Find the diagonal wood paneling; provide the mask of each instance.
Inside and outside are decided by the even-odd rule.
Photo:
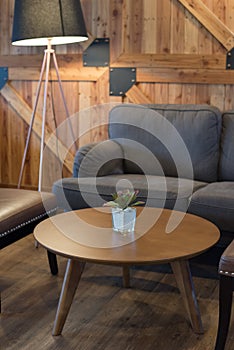
[[[126,95],[132,103],[139,104],[150,104],[154,102],[146,96],[139,88],[138,86],[134,85],[133,85],[129,91],[127,91]]]
[[[185,7],[215,38],[229,51],[234,45],[234,33],[216,16],[215,16],[213,12],[209,10],[207,6],[205,6],[204,2],[200,0],[177,0]]]
[[[11,85],[12,84],[8,83],[1,89],[1,95],[5,98],[8,103],[23,120],[29,125],[31,120],[32,110],[28,105]],[[47,144],[48,140],[50,139],[48,146],[53,153],[57,156],[58,149],[61,159],[64,159],[64,165],[71,173],[73,166],[73,160],[74,156],[69,151],[56,137],[46,124],[45,131],[45,143]],[[35,119],[33,126],[33,130],[39,138],[41,137],[42,119],[40,115],[36,114]]]

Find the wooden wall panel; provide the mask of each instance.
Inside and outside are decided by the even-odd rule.
[[[218,107],[222,110],[234,109],[234,70],[226,71],[226,60],[227,48],[234,43],[234,11],[233,0],[197,0],[195,8],[198,13],[194,14],[189,7],[191,0],[81,0],[86,24],[90,38],[88,43],[57,46],[56,50],[64,92],[78,147],[88,142],[96,142],[107,138],[108,110],[116,104],[123,102],[141,103],[145,102],[162,103],[207,103]],[[0,66],[9,66],[9,81],[31,110],[34,102],[43,54],[43,48],[12,47],[11,40],[14,0],[0,0]],[[27,124],[2,96],[0,90],[0,184],[16,186],[28,128]],[[47,120],[48,127],[55,132],[57,126],[61,133],[60,138],[65,144],[68,154],[65,166],[61,167],[58,161],[59,155],[56,150],[49,152],[48,160],[45,166],[45,184],[48,189],[57,177],[72,175],[68,165],[70,154],[74,155],[76,148],[72,143],[60,92],[53,67],[50,76],[52,81],[49,86],[48,95]],[[109,96],[109,67],[83,67],[82,58],[83,49],[96,37],[103,38],[110,38],[110,67],[135,67],[137,72],[137,84],[127,92],[125,98]],[[23,185],[35,189],[37,185],[40,143],[38,137],[33,132],[27,157]],[[40,100],[37,114],[42,115],[42,101]],[[214,28],[212,22],[219,24]]]
[[[139,90],[138,95],[140,95],[140,91],[144,95],[145,99],[141,103],[159,103],[166,104],[164,103],[187,104],[209,104],[218,107],[221,111],[226,110],[234,109],[233,102],[233,93],[234,89],[233,85],[216,85],[196,84],[167,84],[165,83],[157,84],[142,83],[137,86]],[[140,99],[135,98],[135,97],[130,90],[127,94],[127,98],[125,98],[125,102],[130,103],[139,103]]]

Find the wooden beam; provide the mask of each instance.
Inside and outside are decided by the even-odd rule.
[[[178,0],[204,27],[227,49],[229,50],[234,47],[234,33],[206,6],[202,0]]]
[[[123,54],[110,66],[114,68],[123,67],[138,67],[147,68],[151,67],[160,68],[175,68],[214,69],[225,69],[226,63],[226,56],[222,55],[212,55],[190,54]]]
[[[43,55],[0,55],[0,66],[3,67],[9,67],[7,68],[14,67],[40,67],[42,63],[43,57]]]
[[[158,83],[180,83],[203,84],[234,84],[234,70],[209,70],[199,69],[201,70],[193,69],[185,69],[167,68],[163,69],[159,68],[137,68],[137,82]]]
[[[6,66],[9,68],[35,67],[40,68],[42,64],[43,58],[43,54],[38,55],[36,54],[34,55],[0,55],[0,66]],[[82,54],[57,54],[56,57],[58,62],[58,66],[68,68],[72,65],[76,66],[81,67],[83,66],[82,61]]]
[[[59,71],[60,77],[62,81],[96,81],[109,69],[105,67],[104,68],[98,67],[81,67],[83,68],[73,67],[72,65],[68,68],[59,67]],[[31,81],[35,81],[39,80],[40,68],[22,67],[21,69],[17,68],[10,68],[8,75],[10,80]],[[56,81],[57,79],[56,73],[54,68],[51,68],[50,73],[50,80]]]
[[[138,86],[134,85],[133,85],[130,90],[129,89],[126,93],[126,96],[130,99],[132,103],[141,104],[149,104],[153,103],[152,100],[151,100],[140,90]]]
[[[224,69],[226,64],[226,56],[219,54],[215,55],[193,54],[121,54],[114,63],[111,64],[112,67],[169,67],[193,68],[220,69]],[[25,55],[13,56],[15,55],[6,56],[2,55],[0,58],[0,66],[7,66],[11,75],[14,80],[36,80],[38,79],[43,57],[40,55]],[[79,76],[83,79],[89,81],[96,81],[104,73],[107,68],[105,67],[83,67],[80,54],[69,54],[67,55],[57,55],[58,64],[63,80],[67,80],[65,76],[72,77],[72,80],[77,80],[77,76]],[[20,79],[16,79],[18,74],[20,75]],[[26,73],[27,79],[23,78]],[[33,79],[29,79],[32,74]],[[73,71],[74,73],[70,72],[68,71]]]
[[[26,102],[22,98],[12,86],[9,82],[0,91],[1,95],[3,96],[14,111],[29,125],[31,120],[32,110]],[[67,148],[67,147],[62,144],[60,140],[56,138],[56,135],[54,135],[50,128],[46,124],[45,131],[45,143],[46,145],[49,139],[50,141],[48,144],[49,149],[57,156],[59,152],[60,157],[64,160],[64,165],[72,174],[74,156]],[[41,137],[42,123],[42,119],[40,115],[36,114],[33,126],[33,130],[39,138]]]

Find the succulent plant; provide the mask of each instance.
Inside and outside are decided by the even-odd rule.
[[[108,202],[104,203],[104,206],[106,206],[114,208],[118,208],[123,210],[127,208],[128,207],[140,205],[145,203],[142,201],[137,201],[137,196],[139,192],[138,190],[132,190],[126,189],[126,190],[115,192],[117,193],[112,194],[113,200]]]

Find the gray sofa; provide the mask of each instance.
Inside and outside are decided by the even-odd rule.
[[[112,193],[119,189],[132,187],[139,190],[139,200],[145,201],[145,205],[185,211],[201,216],[215,223],[221,231],[221,239],[219,244],[226,246],[234,237],[234,118],[234,112],[221,113],[217,108],[207,105],[145,105],[123,104],[115,107],[110,111],[108,127],[109,139],[102,142],[85,145],[78,150],[74,160],[73,177],[61,179],[55,182],[53,186],[53,191],[57,197],[58,205],[65,210],[72,210],[87,207],[102,206],[104,202],[110,200]]]

